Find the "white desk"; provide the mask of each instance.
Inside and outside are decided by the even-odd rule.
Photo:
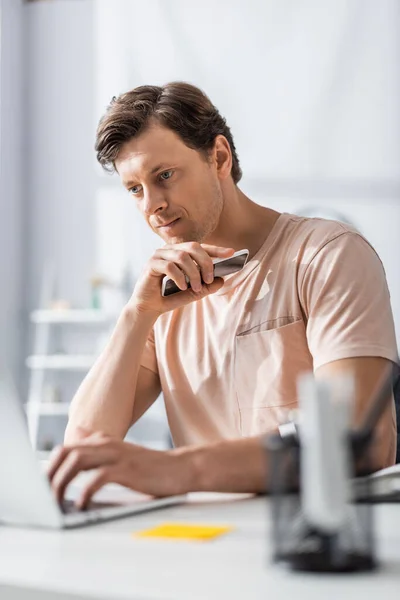
[[[0,600],[67,600],[79,598],[154,600],[159,599],[177,600],[266,599],[277,600],[281,599],[334,600],[343,599],[378,600],[398,600],[400,592],[400,505],[382,505],[375,508],[379,555],[382,561],[382,569],[372,574],[332,576],[293,574],[271,564],[269,557],[269,543],[270,520],[266,499],[261,497],[230,500],[230,496],[193,494],[187,504],[94,526],[62,532],[32,530],[0,527]],[[163,522],[176,520],[184,522],[231,524],[236,527],[235,531],[212,542],[179,542],[132,538],[131,533]]]

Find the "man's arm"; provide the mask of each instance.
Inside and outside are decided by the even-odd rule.
[[[183,449],[182,453],[188,452],[188,460],[194,464],[193,471],[198,479],[192,483],[193,487],[206,491],[243,491],[256,492],[265,491],[267,483],[267,457],[261,446],[261,438],[251,438],[244,440],[236,440],[218,443],[211,446],[190,450]],[[338,360],[320,367],[315,374],[316,378],[330,378],[350,372],[355,377],[354,425],[360,424],[369,406],[369,401],[392,369],[391,361],[378,357],[361,357]],[[388,401],[387,407],[378,425],[370,457],[374,471],[394,464],[396,451],[396,423],[393,396]]]
[[[93,479],[83,491],[81,502],[84,506],[92,495],[106,483],[115,482],[141,492],[159,496],[179,494],[194,491],[243,492],[259,493],[266,491],[268,479],[268,455],[262,442],[262,436],[250,438],[224,441],[202,446],[185,447],[162,452],[156,451],[100,436],[94,436],[77,445],[61,448],[51,463],[49,474],[55,494],[60,500],[68,484],[80,470],[97,469]],[[356,376],[355,424],[360,421],[368,407],[368,402],[391,366],[390,361],[376,357],[361,357],[338,360],[318,369],[315,377],[338,376],[350,369]],[[394,464],[395,430],[393,403],[389,403],[379,425],[379,434],[373,447],[374,469]]]
[[[262,449],[261,437],[222,442],[196,449],[183,449],[181,454],[187,453],[188,462],[193,464],[192,471],[196,475],[191,487],[205,491],[238,491],[258,492],[265,491],[267,483],[267,460],[266,451]],[[356,384],[354,408],[354,425],[359,425],[369,407],[369,401],[392,369],[391,361],[378,357],[360,357],[339,360],[320,367],[315,374],[316,378],[329,378],[350,372],[354,375]],[[373,469],[377,470],[394,464],[396,448],[396,428],[394,404],[392,396],[378,425],[370,457]]]
[[[156,399],[161,391],[158,375],[139,365],[144,347],[155,318],[145,314],[140,314],[133,308],[127,306],[122,312],[112,336],[106,347],[82,383],[71,403],[69,420],[65,434],[65,443],[74,444],[93,433],[100,431],[112,437],[123,439],[128,429],[147,409]]]
[[[65,435],[65,443],[73,444],[88,437],[92,434],[101,432],[106,435],[120,439],[124,437],[131,424],[140,417],[155,400],[160,392],[160,383],[157,375],[144,368],[140,368],[141,357],[152,326],[161,314],[181,307],[191,302],[197,301],[219,290],[223,284],[223,280],[219,278],[214,279],[212,257],[226,258],[234,254],[234,249],[190,242],[163,247],[157,250],[147,264],[135,286],[134,293],[121,315],[110,341],[81,385],[71,404],[69,421]],[[161,280],[166,275],[173,279],[183,292],[165,298],[161,296]],[[191,285],[189,289],[184,275],[189,278]]]
[[[379,357],[358,357],[339,360],[321,366],[315,373],[316,378],[333,378],[347,372],[352,373],[355,379],[356,385],[353,415],[353,425],[357,426],[361,424],[366,413],[370,406],[370,402],[384,381],[392,372],[393,364],[389,360]],[[396,455],[396,415],[393,394],[387,400],[387,406],[376,428],[370,455],[368,456],[373,470],[377,470],[394,464]]]

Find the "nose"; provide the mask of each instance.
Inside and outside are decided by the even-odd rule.
[[[144,192],[142,202],[142,209],[144,214],[148,217],[164,210],[167,208],[168,204],[167,200],[163,194],[158,191],[154,190],[149,190]]]

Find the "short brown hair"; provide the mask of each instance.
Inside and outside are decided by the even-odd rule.
[[[225,120],[210,100],[199,88],[184,82],[174,82],[161,86],[141,86],[119,96],[113,98],[98,126],[95,147],[98,160],[105,170],[115,171],[115,161],[123,144],[144,130],[149,124],[152,119],[156,119],[159,123],[174,131],[188,147],[199,151],[206,155],[213,146],[216,136],[221,135],[225,136],[230,146],[232,155],[232,168],[231,172],[235,185],[241,179],[242,173],[231,132]]]

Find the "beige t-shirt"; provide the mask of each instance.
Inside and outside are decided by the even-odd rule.
[[[393,320],[384,269],[378,256],[366,240],[352,227],[338,222],[314,218],[306,218],[283,213],[279,218],[263,245],[242,271],[226,277],[223,288],[215,294],[159,317],[146,345],[141,364],[159,374],[172,436],[175,444],[179,446],[256,435],[272,430],[287,419],[289,409],[296,407],[296,381],[301,372],[315,370],[322,365],[343,358],[361,356],[379,356],[395,361],[397,354]]]

